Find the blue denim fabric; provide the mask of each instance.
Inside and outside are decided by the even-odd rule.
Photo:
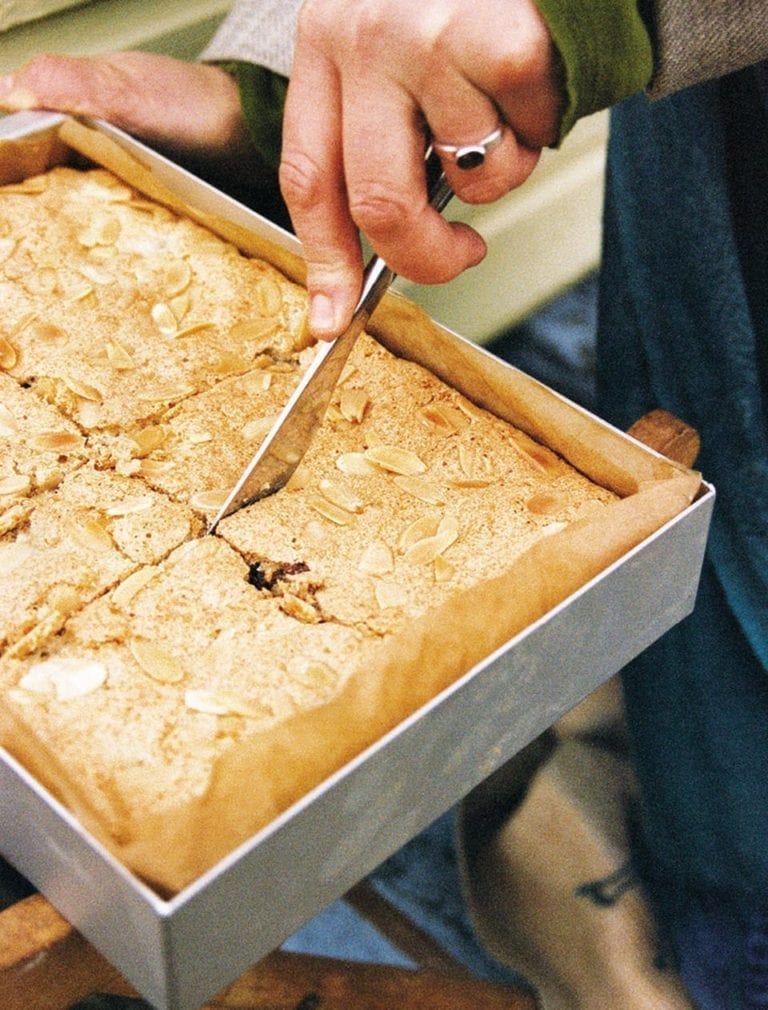
[[[740,909],[721,896],[701,895],[693,899],[675,927],[674,943],[677,948],[681,977],[698,1010],[764,1010],[768,1005],[768,908]]]

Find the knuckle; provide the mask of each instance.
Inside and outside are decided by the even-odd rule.
[[[279,182],[282,194],[288,204],[299,210],[307,210],[317,205],[321,198],[323,187],[323,173],[318,164],[305,154],[284,149],[279,168]]]
[[[389,235],[405,226],[414,217],[409,204],[404,194],[393,188],[374,181],[368,181],[356,185],[349,193],[349,207],[351,216],[357,226],[372,238]]]

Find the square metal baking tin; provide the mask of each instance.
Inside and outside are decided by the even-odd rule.
[[[699,496],[690,507],[452,685],[175,897],[165,901],[134,877],[6,752],[0,749],[0,850],[126,977],[159,1010],[195,1010],[369,872],[688,613],[693,607],[714,499],[714,490],[703,482]],[[188,202],[253,230],[291,252],[299,251],[295,239],[107,124],[91,124],[120,143]],[[39,139],[43,158],[62,116],[25,114],[0,120],[0,143],[30,136]],[[488,353],[466,342],[468,353]],[[446,332],[446,340],[463,340]]]

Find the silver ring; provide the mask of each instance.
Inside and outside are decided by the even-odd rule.
[[[450,160],[459,168],[463,170],[468,170],[476,168],[483,164],[487,154],[501,142],[503,134],[503,126],[499,125],[496,129],[481,140],[471,144],[461,145],[444,144],[433,140],[433,148]]]

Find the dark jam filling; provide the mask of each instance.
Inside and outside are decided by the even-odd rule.
[[[256,588],[271,591],[279,581],[292,575],[303,573],[309,571],[309,566],[303,562],[290,563],[284,565],[266,564],[261,561],[250,565],[247,579],[248,583]]]

